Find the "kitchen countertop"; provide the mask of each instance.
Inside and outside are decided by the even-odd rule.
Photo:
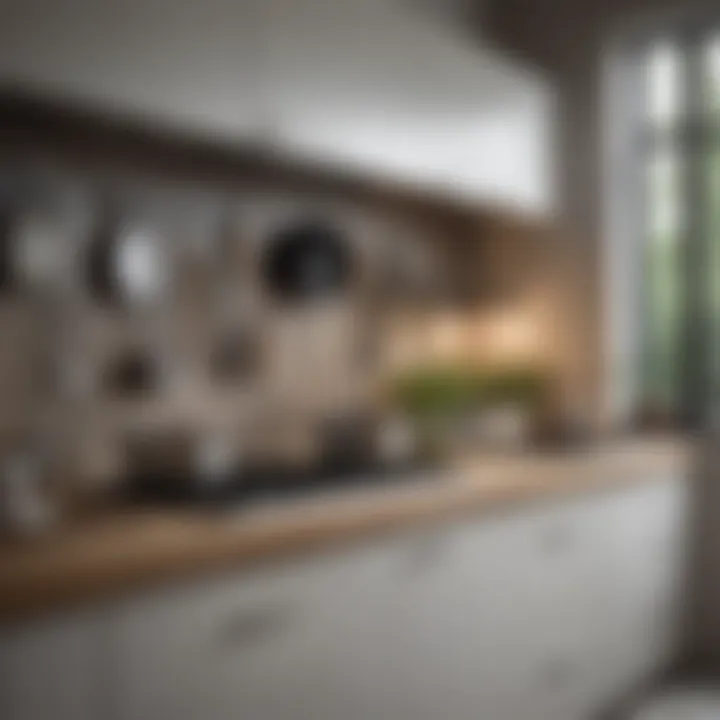
[[[684,439],[629,439],[566,454],[482,455],[460,459],[454,466],[407,482],[349,490],[341,489],[291,500],[267,502],[221,511],[186,508],[122,508],[78,520],[34,538],[0,541],[0,622],[8,622],[89,603],[112,600],[159,584],[320,550],[404,528],[486,512],[516,504],[584,492],[606,490],[675,475],[681,479],[691,468],[692,444]]]

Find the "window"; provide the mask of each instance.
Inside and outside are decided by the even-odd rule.
[[[693,426],[701,423],[720,397],[720,33],[716,36],[677,37],[653,44],[645,51],[641,73],[644,99],[639,145],[642,149],[643,183],[643,342],[640,378],[643,411]]]

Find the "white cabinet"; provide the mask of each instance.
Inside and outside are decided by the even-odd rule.
[[[554,502],[469,523],[439,534],[425,568],[403,590],[407,597],[407,612],[402,623],[405,641],[396,645],[405,674],[401,679],[413,701],[412,712],[402,717],[471,720],[480,716],[501,720],[580,720],[590,718],[665,667],[677,652],[684,599],[686,485],[670,479],[612,493]]]
[[[606,494],[547,503],[462,523],[385,539],[367,547],[264,569],[225,580],[132,602],[120,609],[113,627],[117,655],[119,720],[207,720],[236,717],[306,720],[477,720],[579,720],[588,719],[663,666],[675,651],[683,593],[685,485],[670,479]]]
[[[13,3],[12,24],[0,44],[0,71],[5,80],[68,95],[72,98],[175,127],[216,140],[258,142],[276,154],[297,156],[347,172],[348,168],[454,198],[463,194],[473,202],[500,202],[551,213],[553,196],[550,167],[555,104],[549,82],[529,68],[479,42],[474,32],[460,33],[412,8],[411,3],[382,0],[249,0],[237,1],[138,0],[48,3],[41,0]]]
[[[381,619],[387,607],[392,553],[386,546],[264,569],[224,581],[130,603],[119,611],[113,628],[120,672],[118,690],[121,718],[136,720],[222,720],[233,717],[285,720],[360,719],[379,716],[377,705],[385,696],[392,702],[393,686],[383,695],[386,647],[392,642],[393,627]]]
[[[110,667],[104,644],[104,625],[101,618],[91,612],[77,617],[64,617],[45,622],[35,623],[4,631],[0,637],[0,717],[4,720],[100,720],[109,717],[108,671]]]
[[[419,13],[408,12],[406,5],[380,0],[344,0],[342,4],[328,0],[262,0],[268,29],[264,81],[267,115],[272,119],[272,140],[284,151],[337,167],[392,180],[455,198],[465,196],[468,201],[498,203],[542,213],[552,213],[554,194],[551,169],[555,98],[550,84],[542,75]],[[372,52],[368,52],[368,38],[372,38]]]
[[[261,567],[221,579],[208,579],[123,602],[104,611],[25,625],[0,633],[0,717],[4,720],[199,720],[438,720],[590,720],[673,660],[678,649],[685,592],[687,483],[669,478],[597,495],[550,501],[385,537],[352,549]]]
[[[531,683],[541,683],[543,691],[537,696],[548,718],[575,720],[594,717],[597,713],[651,679],[670,664],[679,650],[686,593],[687,485],[670,479],[564,505],[546,531],[548,560],[536,567],[550,570],[545,577],[537,575],[535,589],[528,588],[537,641],[528,667]]]

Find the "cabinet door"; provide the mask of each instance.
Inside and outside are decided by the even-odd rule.
[[[524,554],[523,535],[525,520],[500,516],[461,526],[429,531],[409,540],[405,557],[398,562],[397,583],[405,599],[402,612],[398,613],[398,639],[390,650],[396,659],[390,664],[398,691],[405,699],[403,719],[430,720],[441,717],[450,720],[475,720],[479,717],[497,719],[520,720],[516,683],[518,666],[522,663],[532,636],[531,599],[522,591]]]
[[[417,572],[403,580],[407,611],[400,623],[402,638],[390,651],[397,654],[396,682],[406,690],[413,708],[408,717],[461,720],[487,716],[496,720],[581,720],[596,716],[667,663],[677,650],[684,584],[686,485],[678,478],[611,493],[543,503],[455,527],[418,541]]]
[[[36,623],[3,631],[0,635],[0,716],[5,720],[102,720],[108,716],[109,698],[107,683],[108,659],[103,643],[103,622],[101,617],[88,613],[87,615]]]
[[[572,680],[587,621],[587,605],[580,601],[594,572],[587,565],[587,541],[581,508],[575,503],[552,502],[517,509],[456,526],[426,539],[425,562],[419,562],[415,579],[406,579],[407,613],[403,626],[406,642],[398,646],[405,655],[406,682],[415,703],[413,718],[444,717],[459,720],[487,717],[496,720],[579,720],[577,716],[559,713],[566,703],[566,687]]]
[[[668,478],[605,494],[568,501],[540,532],[538,546],[547,550],[537,557],[535,587],[529,594],[528,609],[533,616],[535,642],[529,647],[524,680],[528,695],[535,698],[537,716],[578,720],[595,717],[613,706],[621,698],[649,682],[679,655],[686,584],[688,485],[680,478]]]
[[[595,517],[598,547],[597,576],[603,584],[595,589],[597,613],[593,620],[597,657],[601,658],[606,680],[619,693],[640,684],[672,663],[680,653],[688,593],[689,484],[671,478],[643,486],[611,499],[598,509]]]
[[[391,543],[312,560],[294,562],[191,588],[185,588],[130,603],[119,610],[114,627],[114,639],[120,671],[118,693],[121,720],[225,720],[232,717],[277,720],[360,720],[399,717],[386,709],[393,703],[395,690],[386,672],[385,649],[392,645],[395,628],[386,619],[393,555]]]

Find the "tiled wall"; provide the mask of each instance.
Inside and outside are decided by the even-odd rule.
[[[123,436],[149,425],[185,426],[194,432],[230,433],[247,452],[311,453],[316,424],[336,412],[358,411],[382,405],[382,378],[397,365],[424,361],[443,353],[482,361],[527,360],[541,362],[560,377],[562,402],[571,408],[581,400],[583,380],[578,361],[574,243],[547,224],[502,216],[484,209],[472,213],[398,191],[295,168],[272,167],[215,149],[189,147],[160,138],[44,115],[21,113],[9,122],[0,149],[3,165],[0,183],[2,206],[36,212],[55,197],[68,222],[69,246],[59,253],[64,280],[54,290],[5,291],[0,301],[0,424],[2,444],[9,447],[41,429],[71,477],[103,482],[117,476],[123,462]],[[122,218],[155,227],[172,241],[178,270],[173,297],[158,313],[131,313],[102,307],[88,295],[82,280],[82,250],[93,216],[109,198],[119,198]],[[322,214],[346,231],[355,248],[359,268],[352,292],[341,301],[314,310],[277,308],[257,284],[256,251],[276,225],[306,212]],[[101,379],[108,365],[127,347],[149,347],[160,356],[166,381],[155,397],[127,402],[104,391]],[[258,371],[242,382],[218,384],[208,373],[209,356],[229,313],[229,323],[246,331],[258,346]],[[213,259],[213,236],[221,213],[237,253],[230,264]]]
[[[435,227],[424,218],[306,192],[240,191],[228,194],[127,178],[115,184],[135,200],[125,203],[124,222],[154,228],[170,239],[175,277],[169,299],[157,307],[137,310],[107,305],[92,296],[83,275],[92,222],[67,233],[62,217],[85,202],[89,218],[97,210],[92,198],[100,182],[54,165],[47,187],[59,188],[57,197],[73,196],[75,204],[52,209],[64,258],[73,262],[59,269],[50,284],[28,282],[5,288],[0,301],[0,424],[4,444],[11,447],[39,434],[60,456],[69,476],[103,482],[116,475],[124,457],[123,438],[146,428],[180,428],[199,435],[208,432],[230,434],[245,453],[311,454],[317,424],[336,414],[376,411],[384,362],[382,335],[390,330],[393,309],[424,302],[445,302],[442,292],[451,286],[440,223]],[[285,307],[272,300],[259,279],[259,257],[264,241],[285,223],[308,214],[321,214],[346,233],[355,255],[356,271],[350,292],[333,302],[309,307]],[[137,349],[154,355],[162,367],[161,385],[145,398],[125,399],[108,389],[107,374],[125,353]],[[219,339],[232,332],[242,333],[258,359],[249,375],[229,382],[212,379],[210,358]],[[223,212],[235,262],[218,261],[215,224],[191,223],[193,205],[199,215]],[[19,218],[45,213],[38,193],[19,203],[7,192],[3,201],[11,213],[10,243]],[[15,186],[11,172],[5,176],[5,187]],[[20,162],[17,176],[26,174]]]

